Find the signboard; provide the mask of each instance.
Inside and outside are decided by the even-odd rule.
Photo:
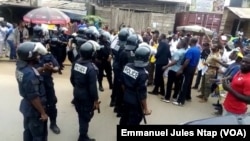
[[[219,13],[223,13],[224,9],[225,0],[192,0],[191,3],[190,7],[190,11],[201,12],[210,12]]]

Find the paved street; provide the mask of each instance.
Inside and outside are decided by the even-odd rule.
[[[0,119],[1,117],[0,124],[1,125],[0,130],[1,140],[8,141],[22,141],[23,122],[23,118],[19,110],[19,105],[21,97],[18,92],[17,83],[15,79],[15,62],[0,62],[0,102],[0,112],[1,110]],[[152,109],[152,115],[147,116],[148,124],[179,124],[188,121],[203,118],[212,117],[213,108],[212,103],[217,99],[213,98],[209,99],[208,103],[203,104],[199,103],[196,97],[198,91],[193,90],[192,96],[193,96],[192,102],[187,102],[185,106],[181,107],[175,106],[170,103],[165,103],[160,101],[160,97],[156,96],[148,95],[148,101],[150,109]],[[78,128],[77,115],[74,108],[70,102],[72,98],[72,87],[69,80],[70,72],[70,66],[66,66],[64,71],[62,75],[55,74],[54,79],[55,84],[55,88],[58,99],[58,124],[61,129],[61,134],[56,135],[49,131],[49,141],[76,141],[78,136]],[[109,108],[110,96],[111,92],[108,88],[108,84],[104,78],[104,86],[105,92],[100,92],[101,108],[101,114],[96,113],[91,122],[89,130],[89,136],[96,138],[97,141],[116,141],[116,126],[119,120],[113,112],[113,108]],[[149,87],[148,90],[151,91],[152,87]]]

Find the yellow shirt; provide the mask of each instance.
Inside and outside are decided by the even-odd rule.
[[[150,63],[155,63],[156,59],[154,55],[152,55],[150,59]],[[158,43],[155,43],[154,41],[154,45],[152,47],[157,50],[158,46]]]

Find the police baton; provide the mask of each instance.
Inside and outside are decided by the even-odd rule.
[[[98,104],[99,105],[97,110],[99,114],[100,112],[100,105],[101,101],[99,101]]]

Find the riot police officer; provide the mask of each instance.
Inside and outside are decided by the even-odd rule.
[[[68,36],[65,32],[68,30],[64,27],[63,27],[59,29],[59,33],[58,37],[59,41],[58,56],[59,54],[58,62],[60,67],[59,70],[60,70],[59,72],[64,69],[64,67],[63,62],[65,61],[67,54],[67,46],[69,37]]]
[[[94,139],[90,139],[87,134],[88,132],[89,123],[91,120],[94,114],[94,110],[99,108],[99,103],[98,99],[99,99],[97,87],[97,76],[98,70],[96,66],[92,63],[92,59],[94,52],[95,54],[95,49],[94,45],[90,42],[86,42],[80,47],[79,51],[81,58],[75,62],[72,67],[71,75],[70,79],[72,84],[74,88],[74,103],[77,114],[78,112],[79,124],[79,130],[80,134],[78,140],[79,141],[94,141]]]
[[[147,97],[147,87],[148,73],[145,68],[147,67],[149,58],[151,52],[149,48],[145,46],[146,47],[140,47],[136,49],[134,63],[129,63],[124,67],[122,75],[122,82],[124,90],[124,94],[123,103],[124,105],[121,118],[120,121],[120,125],[139,125],[145,115],[150,115],[152,111],[148,109],[147,102],[146,103]]]
[[[127,40],[124,50],[122,50],[119,56],[119,68],[123,69],[127,63],[133,63],[134,61],[135,54],[134,53],[135,51],[138,47],[141,42],[140,41],[137,35],[138,34],[134,34],[130,35],[127,39]],[[116,99],[116,107],[117,109],[121,109],[122,108],[123,98],[123,93],[121,92],[117,94]],[[122,74],[123,72],[121,71],[120,73]]]
[[[37,67],[38,70],[42,70],[39,68],[45,67],[43,66],[48,66],[51,68],[49,69],[40,71],[40,74],[43,78],[44,85],[47,98],[46,110],[50,120],[50,128],[55,134],[59,134],[60,132],[60,130],[56,123],[57,115],[57,106],[56,108],[57,98],[55,92],[53,79],[52,74],[58,72],[60,67],[58,63],[54,57],[51,53],[46,53],[48,54],[44,55],[41,56],[38,64]]]
[[[117,96],[117,95],[122,93],[121,88],[121,77],[120,75],[122,71],[122,68],[120,68],[119,61],[119,57],[121,52],[124,50],[127,39],[130,34],[129,30],[128,28],[124,28],[119,32],[118,37],[119,40],[117,44],[113,49],[112,47],[112,54],[114,59],[113,60],[113,71],[114,75],[113,86],[111,97],[111,101],[110,105],[111,107],[115,106],[115,107],[114,111],[117,112],[117,116],[119,117],[120,115],[121,109],[118,108],[121,106],[117,106],[121,103],[116,102]]]
[[[61,49],[60,45],[61,47],[61,42],[59,38],[59,34],[58,30],[54,30],[50,37],[49,45],[50,47],[50,51],[52,54],[56,59],[60,66],[61,61],[62,63],[61,58],[62,58],[61,55],[60,51],[61,53],[60,47]],[[62,74],[62,72],[60,68],[58,72],[60,74]]]
[[[133,63],[134,61],[135,54],[134,53],[135,51],[138,47],[141,42],[137,34],[133,34],[131,35],[127,38],[127,42],[126,43],[125,48],[121,53],[119,57],[120,57],[119,59],[119,63],[121,69],[122,68],[128,63]]]
[[[84,39],[87,39],[86,33],[87,33],[88,28],[86,27],[82,28],[79,28],[77,32],[77,36]]]
[[[24,117],[24,123],[23,121],[24,126],[23,141],[47,141],[47,122],[48,116],[45,111],[46,103],[46,97],[44,85],[42,78],[39,73],[33,66],[37,63],[39,54],[46,54],[47,52],[45,47],[40,44],[33,42],[25,42],[20,45],[17,49],[18,60],[16,66],[16,77],[18,84],[19,92],[22,98],[20,106],[20,110]],[[45,66],[41,69],[47,70],[48,66]]]
[[[91,29],[87,29],[86,32],[86,36],[88,40],[90,40],[97,41],[99,37],[99,32],[97,30]]]
[[[42,27],[40,25],[36,25],[35,27],[34,25],[33,31],[33,35],[31,41],[34,42],[39,42],[43,44],[45,47],[46,45],[48,41],[49,40],[45,38],[44,35],[45,34]]]
[[[69,49],[67,53],[69,61],[73,64],[74,62],[80,58],[79,51],[80,48],[82,44],[84,44],[87,40],[86,38],[82,38],[85,36],[82,34],[77,34],[76,36],[72,36],[71,40],[70,38],[69,41]]]
[[[99,70],[98,77],[99,89],[100,91],[104,91],[104,89],[102,83],[103,78],[104,74],[104,69],[105,71],[109,85],[109,88],[112,89],[112,65],[111,67],[112,51],[110,45],[110,34],[108,32],[104,31],[102,31],[100,36],[99,41],[100,46],[104,46],[99,50],[97,52],[95,63]]]

